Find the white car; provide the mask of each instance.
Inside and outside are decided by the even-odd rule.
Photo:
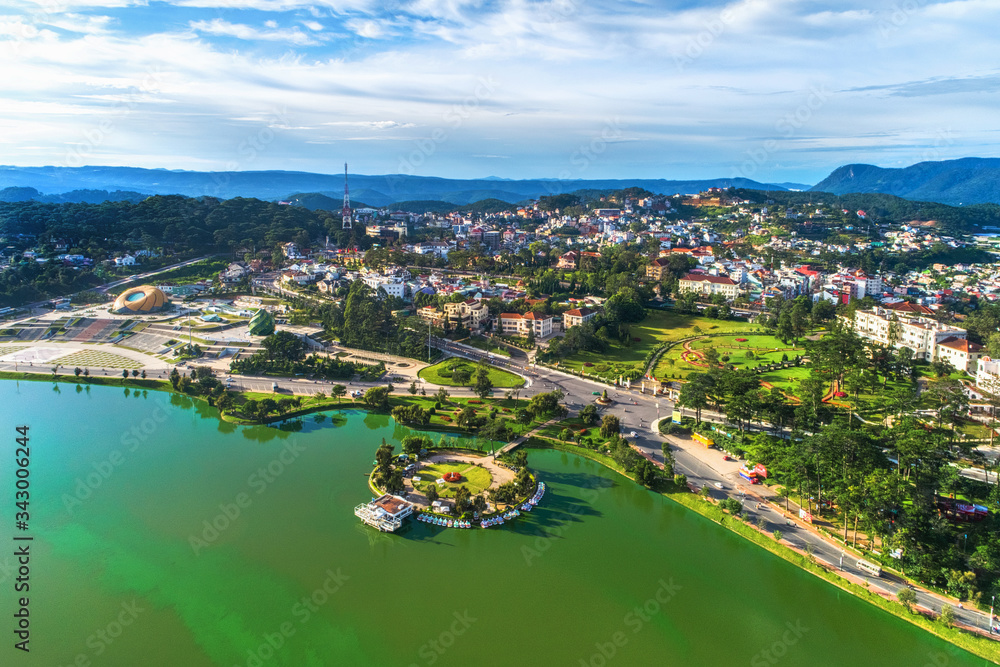
[[[634,438],[637,437],[637,432],[635,431],[631,431],[630,434],[630,436]]]
[[[717,489],[723,489],[726,487],[720,482],[715,482],[714,485]]]

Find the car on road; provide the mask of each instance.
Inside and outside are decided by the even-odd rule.
[[[633,431],[630,432],[630,436],[634,438],[637,437],[637,432],[633,430]]]
[[[719,490],[725,489],[725,486],[720,482],[715,482],[714,485],[717,489],[721,489]]]
[[[600,396],[601,394],[601,392],[595,391],[591,393],[595,396]]]
[[[732,461],[734,460],[731,456],[727,455],[724,455],[723,458],[724,461]]]

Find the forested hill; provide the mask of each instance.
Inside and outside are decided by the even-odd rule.
[[[30,235],[43,244],[56,240],[64,240],[96,261],[106,258],[109,254],[131,249],[162,249],[177,253],[235,249],[242,246],[270,247],[279,242],[298,240],[307,244],[309,240],[329,234],[333,238],[342,231],[340,215],[251,199],[238,198],[223,200],[209,198],[195,199],[175,195],[150,197],[140,202],[107,202],[100,204],[45,204],[32,201],[24,202],[0,203],[0,236]]]
[[[824,204],[852,211],[864,210],[869,218],[881,223],[900,224],[936,221],[935,227],[939,230],[954,233],[974,233],[984,227],[1000,227],[1000,204],[982,204],[958,207],[932,202],[913,201],[889,194],[875,193],[837,195],[826,192],[764,192],[757,190],[738,190],[737,195],[761,205],[769,200],[781,205],[807,208],[809,204]]]
[[[852,164],[839,167],[811,190],[836,194],[855,193],[885,193],[916,200],[940,202],[956,205],[965,205],[981,203],[1000,203],[1000,158],[964,158],[955,160],[921,162],[904,168],[883,168],[866,164]]]

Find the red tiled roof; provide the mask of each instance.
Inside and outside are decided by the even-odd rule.
[[[681,281],[705,282],[709,282],[717,284],[732,285],[737,285],[734,281],[727,277],[715,276],[704,274],[697,274],[689,273],[682,278]]]
[[[984,349],[983,346],[967,340],[968,339],[959,338],[952,336],[941,341],[937,344],[969,354],[974,354]]]
[[[923,306],[909,302],[902,302],[885,306],[888,309],[900,312],[908,312],[924,315],[933,314],[932,310]]]

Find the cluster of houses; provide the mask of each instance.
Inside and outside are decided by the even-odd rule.
[[[471,298],[464,301],[446,303],[440,308],[433,306],[426,306],[417,310],[418,317],[434,326],[452,329],[461,327],[470,332],[481,332],[491,324],[495,332],[507,336],[526,338],[533,337],[537,340],[546,339],[558,331],[564,331],[593,319],[599,312],[597,305],[598,299],[576,300],[589,302],[594,306],[576,305],[563,312],[561,316],[530,311],[523,314],[512,312],[499,313],[494,319],[484,300]],[[526,300],[530,306],[531,300]]]

